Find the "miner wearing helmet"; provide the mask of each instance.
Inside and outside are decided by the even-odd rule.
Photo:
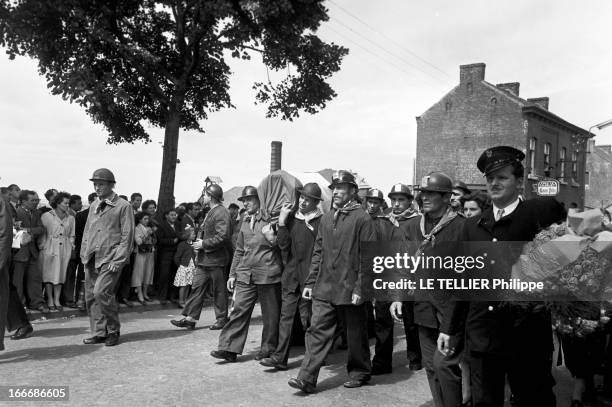
[[[283,205],[280,211],[278,227],[278,244],[281,249],[285,265],[282,276],[282,296],[281,315],[279,325],[279,340],[275,351],[267,358],[260,360],[261,365],[286,371],[293,325],[295,316],[298,310],[304,332],[309,327],[311,316],[311,302],[301,297],[305,282],[308,275],[315,241],[323,213],[320,206],[322,199],[322,193],[320,187],[315,183],[308,183],[298,190],[299,196],[297,211],[289,202]]]
[[[192,290],[186,302],[182,312],[183,318],[179,320],[170,320],[173,325],[194,330],[196,322],[200,317],[208,287],[212,284],[213,294],[213,302],[216,322],[208,328],[214,330],[222,329],[227,321],[227,298],[225,274],[225,269],[229,259],[228,247],[230,240],[230,217],[229,212],[221,203],[223,199],[223,190],[218,184],[212,184],[206,187],[202,200],[202,204],[210,208],[202,224],[197,231],[196,239],[192,245],[197,254],[196,267],[193,277]]]
[[[410,219],[418,216],[413,205],[414,197],[408,185],[398,183],[393,185],[387,196],[391,201],[390,211],[383,216],[379,216],[379,220],[382,221],[379,239],[385,241],[405,242],[409,240],[407,227]],[[394,322],[389,310],[392,302],[382,299],[376,299],[375,306],[375,326],[376,338],[375,353],[372,363],[372,375],[392,373],[393,335]],[[414,323],[414,301],[402,301],[402,317],[406,339],[406,347],[410,370],[418,370],[422,369],[421,356],[417,327]]]
[[[450,204],[451,203],[452,209],[460,214],[464,213],[463,212],[462,207],[462,198],[472,193],[471,191],[463,181],[457,180],[453,184]]]
[[[277,346],[281,299],[281,281],[282,263],[280,249],[269,231],[270,221],[261,209],[257,189],[252,186],[245,186],[239,199],[244,205],[246,212],[238,236],[226,289],[234,292],[234,306],[229,316],[229,320],[222,329],[219,338],[218,349],[211,352],[211,356],[231,362],[235,362],[238,354],[243,352],[248,332],[251,317],[255,303],[259,300],[263,322],[263,327],[260,350],[254,359],[261,360],[270,356]]]
[[[454,351],[452,341],[453,335],[465,335],[467,353],[465,358],[470,367],[473,405],[504,406],[504,385],[506,377],[511,384],[514,398],[519,406],[555,407],[556,403],[553,388],[555,381],[551,374],[551,366],[553,346],[551,334],[551,314],[545,307],[515,306],[500,307],[499,302],[481,301],[452,303],[452,318],[449,324],[442,328],[438,340],[438,347],[449,354]],[[466,221],[463,236],[463,240],[478,242],[493,241],[491,249],[499,250],[507,256],[503,262],[496,262],[480,272],[506,279],[511,277],[512,269],[503,265],[512,265],[520,253],[509,249],[510,244],[505,241],[520,242],[531,242],[538,232],[554,223],[565,220],[565,210],[559,202],[550,197],[541,197],[522,201],[519,195],[523,184],[524,170],[522,160],[526,157],[523,152],[510,146],[496,146],[484,150],[476,164],[486,180],[486,187],[492,203],[480,216]]]
[[[83,340],[85,344],[94,344],[104,342],[106,346],[113,346],[119,343],[120,325],[118,313],[119,308],[115,296],[115,292],[122,270],[127,263],[132,252],[134,241],[134,217],[131,205],[125,200],[119,197],[113,190],[116,181],[112,172],[104,167],[95,171],[91,179],[98,198],[91,204],[83,234],[80,254],[81,260],[85,267],[85,298],[93,336]]]
[[[367,327],[367,313],[362,291],[363,270],[360,265],[361,242],[375,240],[376,236],[370,217],[357,200],[358,186],[352,173],[341,170],[334,174],[330,188],[333,193],[333,208],[322,217],[314,247],[310,268],[303,292],[303,297],[312,301],[312,314],[311,325],[306,334],[306,352],[297,378],[291,378],[288,385],[308,393],[314,393],[320,369],[332,345],[339,317],[343,320],[347,331],[348,347],[347,368],[350,380],[343,384],[348,388],[360,387],[370,380],[371,366]]]
[[[452,338],[455,352],[446,355],[437,350],[437,341],[439,332],[444,331],[450,322],[449,304],[444,298],[438,298],[417,292],[414,304],[414,322],[418,327],[419,340],[423,365],[426,371],[435,406],[457,406],[462,404],[462,392],[461,371],[459,365],[461,358],[462,343],[460,334]],[[445,256],[445,254],[455,254],[444,242],[454,244],[460,240],[465,219],[457,215],[450,205],[450,199],[453,187],[451,178],[442,172],[433,172],[423,178],[418,188],[421,194],[423,215],[409,219],[405,226],[407,240],[416,243],[418,250],[415,256]],[[403,315],[402,302],[398,301],[391,304],[391,314],[398,322]],[[415,271],[417,278],[426,272],[438,274],[445,270],[426,270],[420,269]]]

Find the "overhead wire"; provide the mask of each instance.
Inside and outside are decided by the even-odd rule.
[[[440,68],[398,42],[394,39],[378,30],[371,25],[333,0],[329,0],[329,2],[346,14],[391,43],[400,49],[433,69],[447,78],[453,78],[453,77]],[[351,29],[355,33],[365,39],[375,44],[375,42],[369,38],[364,36],[358,32]],[[395,57],[405,62],[414,67],[414,65],[402,58],[397,56]],[[341,24],[344,25],[336,16],[334,19]],[[383,48],[378,43],[377,46]],[[391,52],[385,49],[387,52],[392,53]]]

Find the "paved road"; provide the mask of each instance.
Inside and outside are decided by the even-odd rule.
[[[70,402],[60,405],[175,406],[231,405],[236,406],[308,405],[327,406],[372,406],[433,407],[424,371],[413,373],[406,368],[402,339],[396,342],[394,374],[374,377],[370,385],[357,389],[346,389],[341,385],[346,379],[343,351],[336,351],[327,358],[328,365],[322,369],[317,394],[306,396],[287,386],[287,379],[296,376],[302,357],[303,347],[294,348],[289,362],[290,370],[283,372],[267,370],[253,359],[258,349],[262,326],[259,308],[256,308],[244,355],[235,363],[220,362],[209,356],[210,351],[216,348],[218,331],[209,331],[206,323],[214,320],[211,308],[203,311],[202,320],[205,324],[194,331],[181,330],[170,325],[169,320],[178,316],[178,309],[134,310],[121,314],[122,332],[120,345],[111,349],[102,345],[82,345],[82,339],[88,335],[88,319],[81,317],[34,321],[35,335],[25,340],[15,341],[5,338],[6,350],[0,354],[0,385],[68,385],[70,390]],[[566,371],[560,370],[555,373],[560,382],[557,387],[563,395],[558,406],[570,405],[567,399],[568,383]]]

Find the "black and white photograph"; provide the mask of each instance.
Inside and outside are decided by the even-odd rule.
[[[0,405],[115,406],[184,406],[612,407],[612,1],[530,0],[401,1],[385,0],[0,0]]]

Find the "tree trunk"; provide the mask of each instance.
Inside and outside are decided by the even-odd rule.
[[[167,210],[175,207],[175,201],[174,192],[176,169],[178,151],[178,147],[180,116],[180,112],[176,111],[169,112],[165,132],[163,150],[162,170],[161,174],[158,201],[158,213],[161,214]]]

